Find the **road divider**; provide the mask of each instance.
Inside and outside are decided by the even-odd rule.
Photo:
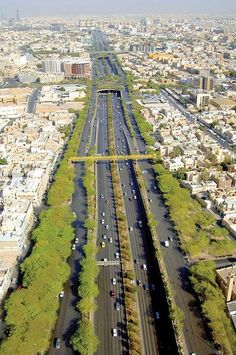
[[[118,166],[117,162],[111,162],[111,167],[112,179],[115,201],[115,205],[117,220],[120,247],[122,266],[122,275],[124,288],[125,308],[126,319],[128,338],[129,355],[135,355],[142,354],[142,347],[140,341],[140,325],[138,312],[136,291],[137,287],[133,282],[135,277],[133,261],[129,239],[129,235],[122,192]],[[109,143],[110,154],[115,154],[115,142],[113,122],[112,105],[110,94],[108,97],[108,121]]]

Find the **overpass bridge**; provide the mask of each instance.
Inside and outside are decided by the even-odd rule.
[[[139,160],[154,159],[158,158],[158,155],[156,154],[134,154],[132,155],[105,155],[85,156],[71,157],[68,161],[68,162],[70,166],[73,164],[81,162],[90,162],[109,161],[119,161],[132,160],[136,161]]]

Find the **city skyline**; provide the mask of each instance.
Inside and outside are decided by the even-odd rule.
[[[119,3],[113,3],[106,0],[87,0],[86,2],[80,3],[74,0],[67,1],[63,0],[58,1],[52,0],[49,2],[45,0],[32,4],[31,0],[11,0],[9,1],[3,0],[1,6],[7,17],[15,17],[17,7],[18,8],[23,17],[32,16],[43,16],[62,15],[66,16],[75,15],[94,15],[121,14],[123,15],[128,13],[133,14],[150,14],[157,15],[163,13],[181,13],[224,14],[229,14],[234,16],[236,13],[236,4],[234,0],[227,0],[223,2],[219,0],[211,0],[206,3],[204,0],[193,0],[191,3],[186,0],[174,0],[176,1],[166,0],[164,4],[161,0],[148,0],[144,2],[143,0],[129,0],[128,2],[124,0],[120,0]]]

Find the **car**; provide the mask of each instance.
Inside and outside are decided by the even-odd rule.
[[[115,258],[118,259],[120,258],[120,256],[119,252],[116,252],[115,254]]]
[[[112,243],[113,241],[111,237],[109,238],[108,239],[109,243]]]
[[[61,339],[59,338],[55,338],[55,342],[53,343],[55,343],[55,347],[57,350],[61,348]]]
[[[105,248],[105,242],[101,242],[100,244],[102,248]]]
[[[158,321],[160,319],[160,315],[158,311],[156,312],[155,313],[155,317]]]
[[[127,193],[125,192],[124,191],[123,196],[127,196]]]
[[[109,229],[109,225],[107,224],[105,227],[106,231],[107,230]]]
[[[105,240],[107,239],[107,238],[106,234],[105,234],[101,237]]]
[[[75,238],[74,243],[77,244],[78,244],[79,240],[79,238]]]
[[[61,300],[64,296],[64,291],[61,291],[59,295],[59,297]]]
[[[146,174],[147,172],[147,170],[143,170],[142,173],[142,174]],[[145,154],[146,154],[146,153],[145,152]]]
[[[110,292],[111,297],[115,297],[115,292],[116,291],[112,290]]]
[[[133,186],[133,182],[131,180],[130,185],[131,186]]]
[[[101,199],[104,199],[104,195],[102,193],[100,196]]]
[[[118,333],[116,328],[114,328],[113,327],[112,332],[113,337],[117,337]]]
[[[152,202],[152,199],[149,198],[148,201],[151,202]]]
[[[174,240],[172,236],[169,236],[169,239],[172,243]]]
[[[138,225],[141,229],[143,225],[143,224],[141,220],[138,221]]]
[[[106,202],[104,203],[109,204],[109,201],[107,200],[104,201]]]
[[[144,284],[143,287],[144,290],[147,291],[149,290],[149,285],[148,284]]]
[[[142,284],[140,280],[137,280],[137,285],[139,286],[143,285]]]
[[[134,259],[134,263],[138,265],[139,263],[140,262],[136,259]]]
[[[135,194],[137,192],[134,190],[132,190],[132,193]]]
[[[127,166],[130,164],[127,162],[124,164]]]
[[[133,227],[129,227],[130,232],[134,231],[133,230]]]
[[[147,269],[147,268],[146,264],[144,264],[143,263],[142,268],[145,272]]]
[[[121,303],[117,302],[115,304],[115,308],[118,312],[120,309],[120,304]]]
[[[16,284],[17,282],[17,278],[13,278],[11,282],[13,283],[11,284]]]
[[[112,278],[112,284],[115,285],[116,285],[116,279],[114,278]]]
[[[157,186],[155,184],[153,187],[154,190],[157,190]]]
[[[75,250],[76,249],[76,245],[74,243],[72,246],[72,250]]]
[[[105,212],[102,212],[102,216],[105,217]]]
[[[101,224],[104,224],[105,222],[103,218],[101,221]]]

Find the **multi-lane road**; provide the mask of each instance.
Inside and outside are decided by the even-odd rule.
[[[137,302],[140,325],[143,354],[177,354],[176,344],[168,311],[168,307],[158,265],[154,257],[152,245],[143,204],[133,166],[131,160],[118,163],[124,203],[129,229],[129,237],[135,274],[134,281],[137,285]],[[99,162],[96,166],[97,196],[97,215],[98,227],[97,231],[98,261],[107,259],[109,266],[101,266],[98,279],[99,295],[96,301],[97,309],[94,315],[94,323],[99,342],[97,354],[102,355],[119,354],[128,354],[127,335],[122,277],[122,261],[120,257],[115,205],[111,171],[109,162]],[[161,243],[172,235],[173,239],[169,248],[163,248],[163,253],[168,275],[175,293],[175,300],[177,304],[184,312],[184,328],[185,350],[186,354],[193,352],[204,355],[215,353],[209,342],[193,296],[189,290],[187,279],[188,266],[180,250],[170,223],[166,217],[166,209],[163,204],[162,197],[157,188],[153,169],[150,161],[143,161],[139,163],[147,185],[147,191],[151,208],[158,222],[158,230]],[[63,340],[61,350],[55,350],[52,343],[48,353],[74,354],[68,342],[76,327],[76,323],[79,318],[79,314],[76,310],[78,279],[78,274],[80,270],[80,261],[83,256],[82,248],[86,241],[86,231],[84,227],[84,223],[86,216],[86,197],[82,182],[83,164],[76,164],[75,192],[72,200],[72,209],[77,217],[76,226],[76,236],[80,239],[70,259],[71,275],[65,286],[65,295],[62,300],[57,324],[53,337],[59,337]],[[95,147],[98,154],[109,155],[107,104],[108,93],[97,94],[94,80],[91,102],[78,154],[82,156],[87,154],[87,143],[91,148]],[[118,92],[112,92],[113,120],[117,154],[128,154],[136,149],[126,123],[122,107],[121,98]],[[104,76],[108,74],[116,75],[115,57],[111,55],[103,60],[93,59],[93,79]],[[136,134],[136,139],[138,147],[137,153],[145,153],[146,147],[132,113],[128,90],[125,86],[122,94],[126,101],[131,123]],[[107,50],[104,36],[99,32],[94,34],[95,51]],[[117,328],[118,336],[113,338],[112,331]],[[125,78],[122,69],[118,67],[121,78]],[[94,68],[98,61],[98,68]]]

